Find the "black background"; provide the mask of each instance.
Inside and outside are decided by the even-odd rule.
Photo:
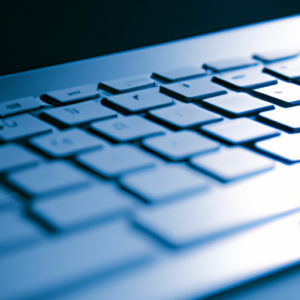
[[[39,67],[67,62],[135,48],[236,26],[300,13],[300,0],[254,0],[250,1],[240,0],[190,0],[146,1],[140,0],[96,1],[54,0],[46,2],[42,0],[36,1],[3,1],[0,10],[1,39],[0,44],[0,75],[12,73]]]

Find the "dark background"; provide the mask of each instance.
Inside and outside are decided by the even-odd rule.
[[[89,0],[81,1],[70,0],[34,1],[12,1],[1,1],[0,14],[0,75],[51,65],[107,54],[195,35],[231,27],[300,13],[300,0],[295,0],[185,0],[159,1],[127,0],[93,1]]]

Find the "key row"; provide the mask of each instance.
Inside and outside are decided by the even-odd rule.
[[[265,73],[260,75],[256,72],[256,76],[251,75],[252,70],[256,67],[260,68],[259,60],[264,63],[270,63],[298,56],[298,51],[286,49],[283,50],[266,53],[258,53],[254,55],[255,60],[247,58],[236,58],[210,62],[204,64],[202,68],[194,66],[187,66],[171,70],[164,70],[157,72],[153,72],[152,76],[164,82],[173,82],[187,80],[199,77],[208,76],[212,72],[222,73],[244,69],[247,75],[239,72],[214,78],[219,82],[227,84],[234,88],[248,87],[252,88],[268,84],[272,84],[268,80]],[[48,105],[47,103],[55,105],[68,104],[80,101],[84,101],[92,99],[100,99],[113,94],[126,93],[150,88],[156,85],[149,75],[138,76],[104,81],[98,84],[91,84],[54,91],[41,95],[42,102],[37,96],[17,99],[4,102],[0,106],[0,116],[3,117],[22,112],[22,113]],[[299,64],[297,60],[290,60],[290,61],[269,66],[264,69],[265,72],[288,81],[293,81],[298,83],[299,71]]]

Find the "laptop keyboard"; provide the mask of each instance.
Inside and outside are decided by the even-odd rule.
[[[280,61],[295,56],[287,51],[254,55],[256,59],[242,58],[204,63],[203,68],[192,66],[128,78],[108,81],[48,92],[39,97],[29,97],[0,103],[0,174],[2,183],[0,187],[0,227],[5,229],[0,231],[0,272],[7,275],[0,285],[0,299],[35,299],[61,288],[96,276],[100,282],[111,276],[122,276],[126,270],[133,272],[142,267],[156,270],[162,267],[152,266],[154,260],[172,258],[174,270],[178,270],[181,260],[187,262],[193,258],[183,258],[188,248],[198,251],[217,236],[227,235],[248,225],[297,208],[297,204],[292,201],[270,210],[263,209],[257,213],[258,207],[248,199],[235,199],[229,196],[238,188],[237,183],[245,184],[248,180],[286,165],[299,162],[300,129],[298,99],[300,64],[297,59]],[[196,252],[190,257],[198,258]],[[230,211],[228,215],[221,212]]]

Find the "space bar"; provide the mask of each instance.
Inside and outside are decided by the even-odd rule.
[[[146,261],[150,256],[151,248],[144,238],[136,232],[124,221],[120,220],[89,230],[67,236],[53,238],[44,243],[0,258],[0,270],[1,274],[0,287],[0,299],[44,299],[43,294],[54,290],[52,289],[63,287],[64,285],[73,284],[80,280],[106,274],[105,272],[115,271],[119,268]]]
[[[202,247],[190,250],[169,260],[156,264],[142,270],[136,270],[124,278],[118,278],[103,285],[98,285],[77,293],[63,299],[87,300],[98,299],[113,300],[117,299],[128,300],[151,300],[174,299],[178,300],[189,299],[199,299],[236,285],[273,272],[300,262],[300,241],[299,237],[300,231],[298,223],[300,219],[300,212],[291,215],[238,234],[215,242]]]

